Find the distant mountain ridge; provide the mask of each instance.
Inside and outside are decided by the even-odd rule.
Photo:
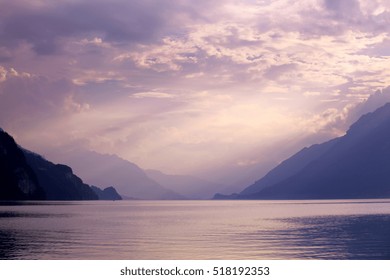
[[[108,186],[113,185],[121,196],[125,199],[127,198],[142,199],[185,199],[185,197],[169,189],[165,188],[147,176],[143,170],[135,164],[119,157],[115,155],[101,154],[93,151],[83,150],[78,150],[59,155],[65,162],[73,167],[76,171],[88,184],[100,186]]]
[[[152,179],[157,182],[164,187],[184,196],[190,199],[211,199],[216,192],[221,192],[228,187],[217,183],[211,182],[198,178],[194,176],[184,175],[169,175],[157,170],[145,170],[145,173]]]
[[[352,125],[345,135],[327,142],[304,149],[283,162],[254,184],[245,189],[241,193],[228,197],[216,194],[217,199],[231,198],[244,199],[320,199],[365,198],[390,198],[390,103],[387,104],[371,113],[364,115]]]

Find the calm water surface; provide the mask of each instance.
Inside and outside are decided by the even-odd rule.
[[[46,202],[0,203],[0,259],[390,259],[390,200],[330,200],[328,201],[142,201]]]

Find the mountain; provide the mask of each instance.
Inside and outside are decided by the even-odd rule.
[[[390,198],[390,102],[384,106],[371,113],[364,115],[352,125],[345,135],[322,144],[312,146],[299,152],[272,170],[264,177],[253,185],[245,189],[233,198],[248,199],[328,199],[359,198]],[[217,194],[216,198],[226,198]]]
[[[306,147],[291,157],[281,163],[273,169],[262,178],[256,182],[252,185],[248,187],[241,192],[242,195],[246,195],[255,193],[286,179],[295,174],[301,170],[307,165],[314,160],[320,157],[330,150],[339,139],[337,138],[321,144],[315,144],[308,148]]]
[[[115,155],[110,155],[102,154],[92,151],[82,150],[78,150],[56,155],[63,161],[72,166],[74,169],[88,184],[100,186],[109,186],[114,185],[119,194],[124,198],[149,199],[183,199],[183,196],[170,190],[165,188],[147,176],[143,170],[135,164],[121,158]]]
[[[39,184],[36,176],[34,172],[27,162],[23,152],[10,135],[0,129],[0,200],[38,200],[45,199],[44,191]]]
[[[55,164],[45,159],[39,155],[23,149],[27,162],[37,176],[39,184],[43,187],[47,200],[97,200],[98,197],[93,190],[78,177],[75,175],[70,167],[62,164]]]
[[[91,186],[92,189],[95,193],[98,196],[99,200],[122,200],[122,198],[117,192],[115,188],[111,186],[104,189],[103,190],[95,186]]]
[[[223,194],[228,194],[241,191],[246,187],[256,181],[260,176],[264,176],[267,172],[277,164],[276,160],[270,159],[268,160],[262,160],[261,163],[247,164],[240,164],[236,161],[218,165],[219,166],[210,167],[195,174],[194,176],[202,179],[209,182],[213,182],[226,187],[217,191]]]
[[[168,175],[156,170],[145,170],[145,173],[152,179],[157,182],[164,187],[182,195],[190,199],[208,199],[212,198],[215,193],[218,192],[224,191],[227,187],[221,184],[210,182],[193,176],[185,175]]]
[[[91,200],[104,199],[117,200],[121,198],[112,186],[103,190],[96,187],[92,188],[75,175],[70,167],[62,164],[55,164],[45,159],[41,156],[18,146],[12,137],[0,128],[0,200]]]

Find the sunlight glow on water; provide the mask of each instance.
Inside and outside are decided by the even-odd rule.
[[[48,202],[0,203],[0,259],[390,259],[390,200],[330,200],[328,201],[140,201]]]

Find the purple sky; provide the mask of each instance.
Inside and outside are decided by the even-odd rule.
[[[390,49],[390,2],[386,0],[316,0],[296,1],[278,0],[170,1],[146,0],[139,1],[63,0],[0,0],[0,126],[11,134],[25,147],[50,157],[55,157],[56,151],[81,147],[105,153],[114,153],[145,168],[155,168],[170,173],[191,173],[216,166],[248,166],[266,161],[283,159],[299,147],[341,135],[358,114],[381,105],[390,100]],[[373,93],[385,89],[382,94]]]

